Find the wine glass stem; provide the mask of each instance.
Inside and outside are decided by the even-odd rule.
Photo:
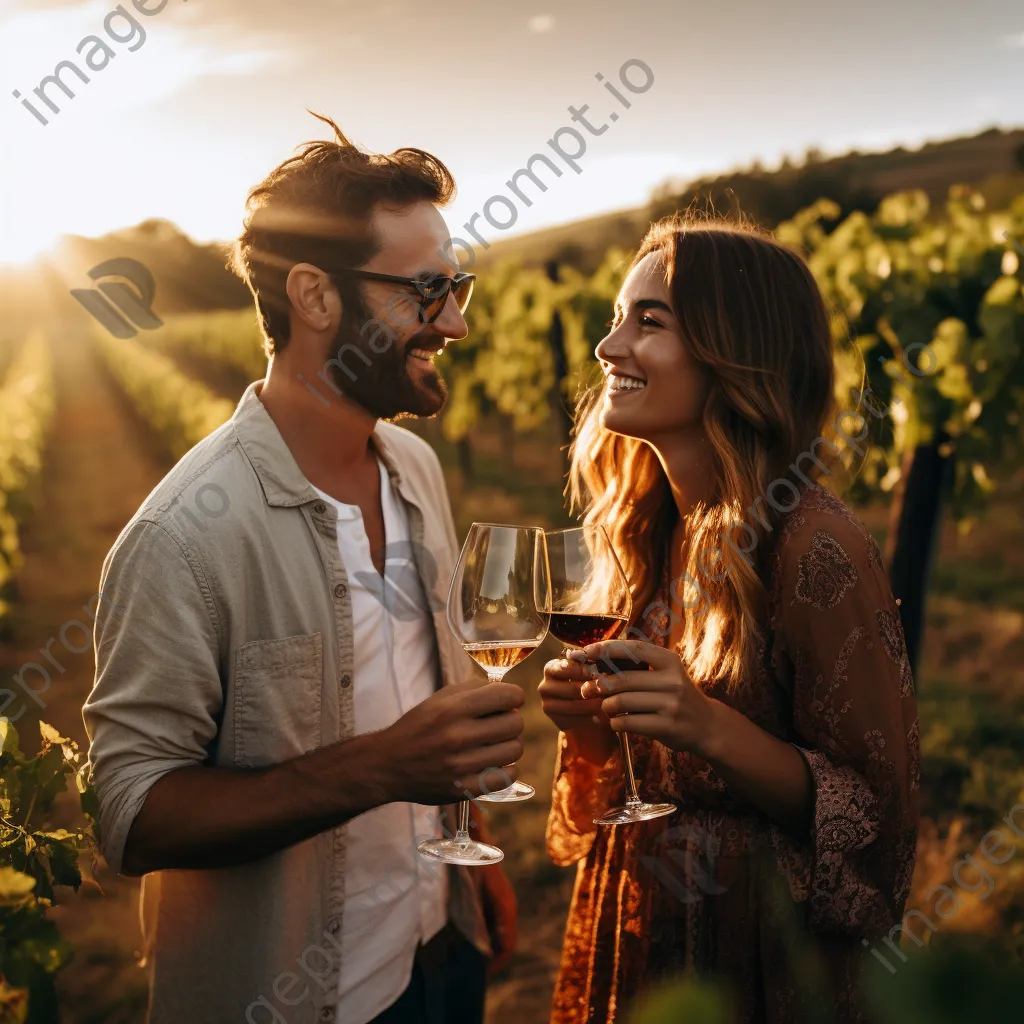
[[[641,802],[638,795],[630,748],[627,734],[619,732],[618,737],[620,744],[625,777],[627,800],[627,804],[637,804]]]
[[[509,669],[504,667],[490,668],[486,669],[489,682],[501,682]],[[483,780],[485,773],[481,773],[481,785],[483,785]],[[510,787],[514,785],[510,779],[508,785]],[[487,790],[488,796],[491,791]],[[510,778],[506,774],[506,779]]]
[[[470,801],[466,800],[458,803],[458,826],[455,838],[455,842],[461,844],[466,844],[470,843],[469,826]]]
[[[459,802],[459,814],[458,829],[454,840],[459,843],[470,843],[470,836],[468,831],[469,825],[470,801]],[[501,682],[507,670],[506,668],[487,668],[487,674],[489,682]]]

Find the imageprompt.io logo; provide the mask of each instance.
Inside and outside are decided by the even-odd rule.
[[[71,294],[103,327],[116,337],[126,339],[136,337],[138,329],[153,330],[163,326],[163,321],[151,310],[155,294],[155,283],[152,273],[140,261],[123,257],[110,259],[92,268],[88,273],[89,278],[98,283],[96,289],[72,289]],[[102,278],[120,278],[103,282]]]

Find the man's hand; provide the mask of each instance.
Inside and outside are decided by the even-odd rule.
[[[454,684],[443,687],[375,737],[389,800],[438,805],[502,788],[516,779],[515,763],[523,754],[523,720],[516,710],[524,703],[524,694],[520,686],[503,682]]]
[[[134,875],[156,870],[225,867],[253,861],[343,823],[379,805],[399,800],[439,806],[513,782],[515,766],[498,771],[521,757],[523,722],[516,710],[525,700],[521,687],[506,683],[448,685],[414,708],[386,730],[358,735],[263,770],[245,771],[202,765],[187,766],[167,773],[153,785],[131,827],[125,846],[123,871]]]

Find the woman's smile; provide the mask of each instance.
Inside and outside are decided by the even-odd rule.
[[[627,393],[631,391],[640,391],[647,387],[647,382],[639,378],[611,373],[607,376],[607,393],[611,396],[619,395]]]

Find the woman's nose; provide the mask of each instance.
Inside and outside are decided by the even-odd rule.
[[[611,329],[607,335],[598,344],[595,350],[595,356],[600,360],[613,361],[628,354],[629,348],[622,336],[621,329],[617,327]]]

